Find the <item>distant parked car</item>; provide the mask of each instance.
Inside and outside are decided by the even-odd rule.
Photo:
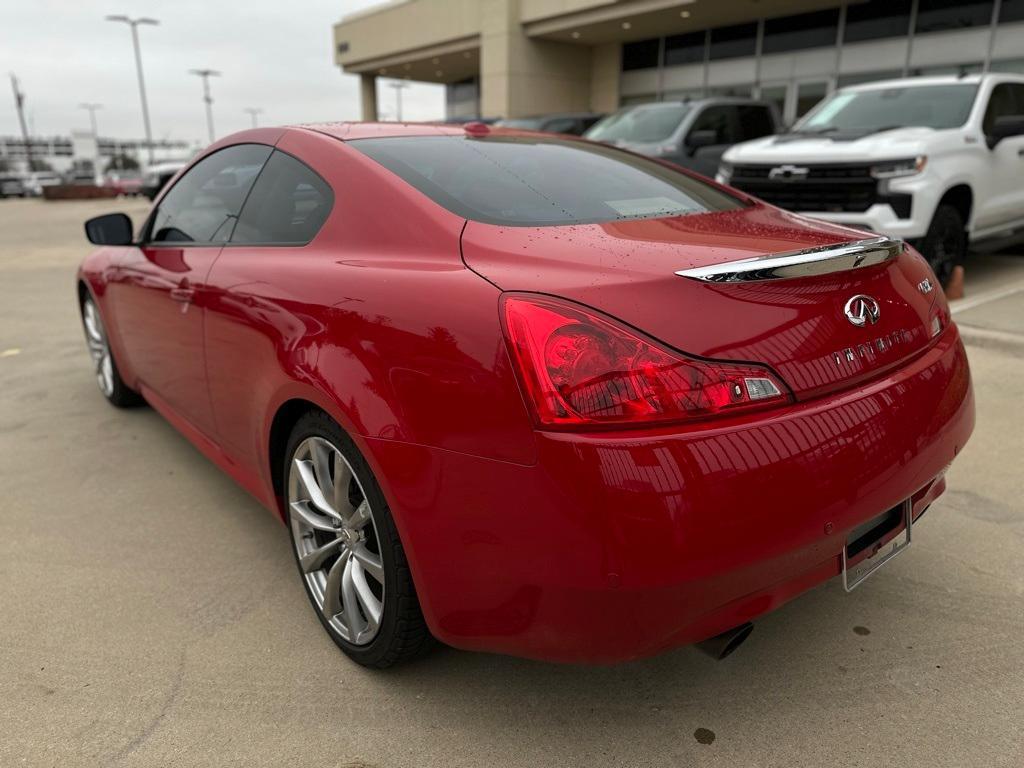
[[[169,161],[149,166],[142,177],[141,186],[141,192],[152,201],[172,177],[188,164],[184,161]]]
[[[1024,235],[1024,185],[1021,180],[1024,154],[1024,76],[996,74],[918,78],[869,83],[841,89],[815,108],[787,134],[735,147],[724,156],[718,180],[780,207],[830,221],[909,240],[916,245],[945,284],[957,262],[965,256],[969,242],[990,249]]]
[[[495,124],[499,118],[491,117],[463,116],[448,117],[443,121],[445,124],[456,125],[461,125],[469,123],[482,123],[488,125]]]
[[[781,128],[782,124],[774,105],[749,99],[716,97],[689,101],[659,102],[626,107],[602,119],[583,134],[585,138],[611,144],[646,155],[670,161],[707,176],[715,176],[722,156],[732,145],[774,134]]]
[[[64,174],[63,183],[71,185],[84,186],[96,186],[96,176],[94,171],[80,168],[70,170]]]
[[[525,130],[574,135],[581,135],[604,116],[596,113],[559,113],[532,117],[503,119],[497,122],[497,126]]]
[[[60,176],[56,173],[51,171],[40,171],[28,174],[24,182],[28,193],[33,196],[42,196],[44,187],[59,185],[61,182]]]
[[[103,186],[114,189],[118,195],[137,195],[142,193],[143,181],[141,176],[137,174],[120,172],[108,174],[104,179]]]
[[[15,174],[2,174],[0,177],[0,198],[15,197],[26,197],[28,193],[23,176]]]

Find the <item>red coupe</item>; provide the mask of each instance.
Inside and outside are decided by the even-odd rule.
[[[851,589],[910,544],[912,526],[945,488],[944,473],[973,430],[974,410],[968,362],[944,297],[924,259],[902,242],[801,218],[661,162],[579,139],[470,126],[330,124],[240,132],[210,147],[166,187],[137,236],[122,213],[92,219],[85,229],[98,248],[80,267],[78,297],[101,392],[117,407],[145,400],[287,524],[307,595],[329,636],[358,663],[380,668],[414,656],[434,637],[452,646],[563,661],[617,662],[696,642],[722,657],[747,637],[751,621],[832,576]]]

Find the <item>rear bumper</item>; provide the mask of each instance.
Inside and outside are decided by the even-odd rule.
[[[538,434],[538,464],[529,467],[370,438],[367,446],[395,513],[430,627],[440,640],[459,647],[564,661],[613,662],[652,654],[670,647],[701,640],[773,609],[816,584],[839,573],[841,550],[850,530],[910,496],[917,516],[944,490],[943,472],[969,438],[975,420],[967,358],[954,325],[925,353],[900,370],[852,391],[707,426],[628,433]]]

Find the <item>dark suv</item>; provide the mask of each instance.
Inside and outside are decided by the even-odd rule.
[[[497,126],[517,129],[574,135],[581,135],[604,116],[593,113],[557,113],[524,118],[508,118],[497,121]]]
[[[741,98],[707,98],[698,100],[659,102],[625,107],[599,121],[584,134],[584,138],[616,145],[643,154],[668,160],[707,176],[714,176],[724,152],[734,144],[777,133],[781,127],[781,122],[774,106],[764,102]]]

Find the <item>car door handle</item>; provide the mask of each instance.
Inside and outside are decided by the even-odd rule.
[[[194,295],[194,289],[185,287],[179,287],[170,289],[170,296],[172,300],[184,303],[192,302],[191,301]]]

